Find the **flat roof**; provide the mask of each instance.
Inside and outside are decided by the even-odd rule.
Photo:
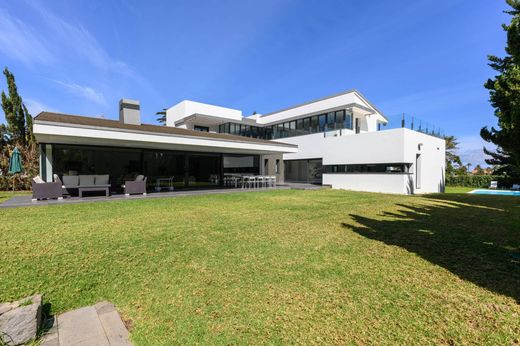
[[[118,130],[134,131],[146,133],[164,134],[168,135],[188,137],[196,137],[208,139],[224,140],[238,142],[255,143],[269,145],[275,145],[287,147],[298,147],[296,145],[274,141],[253,138],[228,134],[211,133],[159,125],[145,124],[138,125],[126,124],[116,120],[93,117],[66,114],[50,112],[42,112],[34,118],[35,123],[49,123],[77,125],[84,127],[103,128],[108,128]]]

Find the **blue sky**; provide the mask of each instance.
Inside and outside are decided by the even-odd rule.
[[[118,1],[0,1],[0,62],[15,74],[21,94],[34,116],[41,110],[117,118],[117,102],[122,96],[141,100],[144,122],[155,122],[155,112],[185,99],[195,100],[243,110],[244,114],[269,112],[355,87],[390,117],[405,112],[437,125],[460,139],[462,160],[475,164],[483,160],[479,131],[482,126],[496,124],[483,83],[494,73],[487,65],[486,54],[504,55],[505,35],[500,25],[510,19],[502,11],[507,8],[502,0],[412,0],[378,1],[347,0],[339,1],[290,0],[236,1]]]

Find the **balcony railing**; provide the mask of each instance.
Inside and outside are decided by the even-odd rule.
[[[389,121],[387,125],[380,125],[379,130],[393,129],[398,128],[406,128],[441,138],[445,138],[445,133],[444,129],[433,124],[411,115],[403,113],[403,114],[387,116]]]

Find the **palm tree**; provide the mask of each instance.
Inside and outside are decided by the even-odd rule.
[[[161,111],[156,112],[156,115],[160,116],[155,120],[163,125],[166,125],[166,110],[168,109],[164,109]]]

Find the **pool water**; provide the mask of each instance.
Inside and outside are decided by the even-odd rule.
[[[491,195],[497,195],[516,196],[520,196],[520,191],[502,190],[475,190],[468,192],[472,194]]]

